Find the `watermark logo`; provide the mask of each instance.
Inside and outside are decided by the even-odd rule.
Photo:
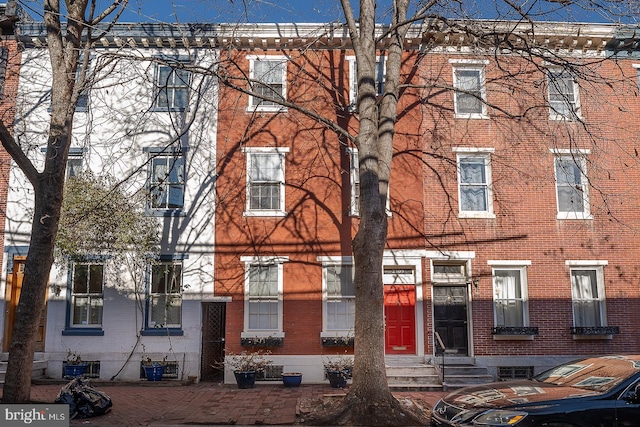
[[[0,425],[5,426],[26,426],[69,427],[69,405],[63,404],[18,404],[0,405]]]

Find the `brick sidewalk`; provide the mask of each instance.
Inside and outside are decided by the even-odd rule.
[[[300,399],[317,398],[327,395],[344,394],[344,391],[331,388],[328,384],[303,385],[297,388],[284,388],[281,383],[265,384],[257,384],[255,388],[242,390],[233,385],[224,385],[213,383],[201,383],[182,386],[158,384],[149,385],[129,385],[103,384],[94,386],[109,395],[113,403],[113,408],[108,414],[93,418],[72,420],[70,425],[103,426],[171,426],[188,424],[211,425],[253,425],[257,424],[288,425],[294,424],[296,420],[296,412]],[[52,403],[63,385],[57,384],[32,385],[32,401]],[[395,397],[405,397],[424,400],[431,408],[444,393],[440,392],[414,392],[394,392]]]

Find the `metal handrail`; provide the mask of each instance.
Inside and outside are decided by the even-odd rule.
[[[442,357],[441,368],[441,383],[444,384],[445,366],[445,358],[446,348],[438,332],[436,330],[434,333],[434,337],[436,345],[436,357],[438,353],[438,348],[442,349],[441,350]]]

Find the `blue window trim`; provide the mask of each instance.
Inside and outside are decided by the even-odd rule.
[[[143,336],[183,336],[184,334],[182,327],[153,327],[149,326],[149,298],[145,298],[144,327],[140,334]],[[162,262],[181,261],[189,258],[188,253],[179,253],[175,254],[162,254],[158,257],[158,261]],[[149,290],[151,269],[147,268],[145,275],[146,287],[146,296],[149,296]],[[182,311],[182,304],[181,309]]]
[[[111,257],[108,255],[89,255],[75,260],[69,260],[67,275],[66,304],[65,317],[65,329],[61,331],[63,336],[104,336],[104,331],[102,327],[76,327],[72,326],[71,317],[71,302],[72,290],[73,262],[104,262]],[[103,285],[103,302],[104,300],[104,283]]]

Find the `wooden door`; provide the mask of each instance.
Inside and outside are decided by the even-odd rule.
[[[384,292],[385,330],[385,350],[386,354],[416,354],[415,304],[415,285],[384,285]]]
[[[11,341],[17,308],[20,296],[24,274],[24,267],[26,256],[14,256],[13,263],[12,273],[7,286],[7,300],[9,305],[6,318],[3,351],[7,352],[10,348]],[[35,351],[39,352],[43,352],[45,348],[46,316],[46,294],[45,296],[45,304],[41,313],[40,320],[38,327],[35,346]]]
[[[203,381],[223,381],[224,371],[221,367],[224,361],[225,347],[225,329],[226,307],[225,303],[202,303],[203,314],[202,323],[202,337],[201,368],[200,379]]]
[[[467,286],[434,286],[433,290],[434,328],[439,335],[445,347],[445,351],[451,355],[468,356],[467,309]]]

